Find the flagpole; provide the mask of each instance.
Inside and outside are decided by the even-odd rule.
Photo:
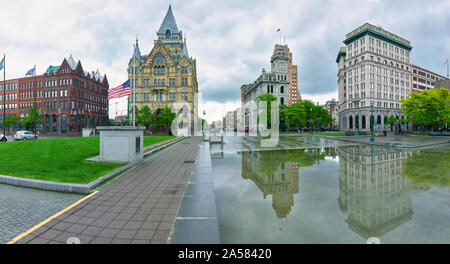
[[[3,64],[4,75],[3,90],[3,136],[2,140],[5,139],[6,139],[6,130],[5,132],[6,126],[6,80],[5,75],[6,67],[5,69],[6,64],[5,55],[4,53]]]
[[[135,108],[135,90],[136,86],[135,79],[135,72],[136,68],[135,66],[136,60],[136,56],[134,56],[133,73],[133,87],[132,91],[133,103],[133,127],[135,127],[135,111],[136,113]]]
[[[34,135],[36,139],[37,137],[36,132],[37,134],[36,121],[36,114],[37,116],[36,109],[36,65],[34,65]]]

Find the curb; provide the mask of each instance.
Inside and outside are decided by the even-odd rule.
[[[141,164],[149,155],[153,153],[168,147],[185,139],[185,136],[180,138],[176,138],[153,145],[144,148],[144,159],[135,161],[127,164],[105,175],[98,178],[90,183],[84,184],[67,183],[39,180],[17,177],[2,175],[0,175],[0,184],[5,184],[22,187],[37,189],[41,190],[63,192],[67,193],[88,194],[92,192],[94,188],[95,188],[106,181],[124,172],[134,168]],[[146,151],[150,149],[150,151]]]

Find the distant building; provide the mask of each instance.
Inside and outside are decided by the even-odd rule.
[[[234,120],[234,111],[228,111],[226,114],[225,118],[226,120],[226,126],[224,127],[229,128],[234,128],[235,121]]]
[[[257,102],[257,97],[264,94],[271,94],[276,97],[280,104],[289,104],[289,59],[285,49],[279,46],[281,45],[275,45],[275,49],[271,59],[271,71],[267,72],[263,68],[261,75],[251,84],[246,87],[244,91],[244,104],[252,102]],[[257,109],[251,109],[245,108],[244,114],[245,116],[245,123],[248,127],[250,116],[256,116]],[[253,114],[249,112],[253,110]]]
[[[331,116],[334,121],[334,126],[338,126],[337,110],[337,106],[338,102],[333,98],[332,100],[326,102],[325,106],[325,109],[327,109]]]
[[[109,86],[106,75],[100,74],[99,70],[90,72],[84,71],[80,61],[76,63],[71,54],[68,59],[65,58],[60,66],[49,66],[45,72],[41,75],[13,79],[6,82],[6,116],[19,116],[22,121],[28,113],[28,110],[34,107],[34,86],[36,86],[36,106],[43,117],[42,122],[38,122],[36,127],[39,133],[52,134],[81,134],[82,128],[106,125],[108,120],[108,102],[107,98]],[[10,131],[26,129],[21,121],[10,127]],[[0,84],[0,109],[3,109],[3,81]],[[0,115],[0,121],[3,119],[3,112]],[[0,126],[1,128],[4,122],[0,122]]]
[[[435,89],[435,83],[436,81],[445,80],[449,80],[443,76],[440,75],[420,67],[415,65],[411,65],[412,71],[412,91],[420,92],[426,89]]]
[[[300,100],[301,100],[301,96],[299,92],[298,83],[298,67],[297,65],[293,65],[293,56],[288,46],[286,45],[277,45],[279,44],[275,45],[275,49],[274,53],[277,49],[284,49],[285,53],[288,58],[288,68],[289,76],[288,74],[289,84],[289,102],[285,104],[291,105],[295,103]]]
[[[435,82],[435,89],[439,89],[443,87],[443,88],[450,89],[450,79],[445,79],[447,80],[440,80]]]

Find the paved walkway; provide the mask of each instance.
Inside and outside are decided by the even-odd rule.
[[[17,241],[18,244],[28,243],[32,244],[61,243],[67,243],[68,239],[74,237],[79,239],[82,244],[95,243],[105,244],[114,243],[126,244],[130,243],[153,244],[166,244],[179,208],[188,182],[195,164],[199,152],[200,138],[196,137],[184,140],[154,155],[138,167],[115,179],[100,188],[98,193],[74,207]]]

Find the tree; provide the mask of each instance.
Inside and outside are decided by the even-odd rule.
[[[388,120],[384,123],[390,125],[390,130],[392,130],[392,126],[396,123],[397,119],[393,116],[390,116],[386,119]]]
[[[258,105],[259,108],[259,102],[267,102],[267,111],[260,114],[257,119],[259,125],[260,116],[261,118],[265,117],[267,118],[266,121],[267,121],[265,125],[269,130],[271,127],[271,102],[276,101],[277,101],[277,97],[276,97],[269,93],[265,93],[267,94],[263,94],[257,97]]]
[[[151,112],[149,107],[147,106],[145,106],[138,110],[138,114],[136,116],[136,122],[145,126],[147,130],[149,129],[150,125],[155,123],[155,119],[152,112]]]
[[[156,118],[157,122],[157,125],[162,126],[165,131],[167,127],[167,132],[170,133],[169,128],[173,121],[176,117],[176,114],[172,112],[170,108],[167,106],[163,108],[162,108],[160,112],[157,116]]]
[[[439,125],[443,125],[450,122],[450,108],[449,104],[450,94],[448,90],[444,88],[440,88],[439,90],[435,89],[431,90],[425,90],[420,93],[411,93],[409,98],[403,99],[399,101],[402,103],[402,108],[409,120],[416,124],[433,125],[435,129]]]
[[[33,107],[28,109],[28,113],[26,116],[23,120],[23,124],[26,128],[28,130],[32,128],[34,128],[35,114],[36,116],[36,122],[42,122],[43,118],[43,115],[40,113],[38,108],[36,108],[36,115]]]
[[[294,127],[302,127],[307,125],[307,114],[308,116],[306,109],[299,103],[295,103],[288,107],[288,111],[284,114],[286,115],[289,126]]]
[[[9,130],[10,125],[15,123],[19,121],[20,119],[20,117],[18,116],[7,116],[5,120],[5,124],[6,130]]]

